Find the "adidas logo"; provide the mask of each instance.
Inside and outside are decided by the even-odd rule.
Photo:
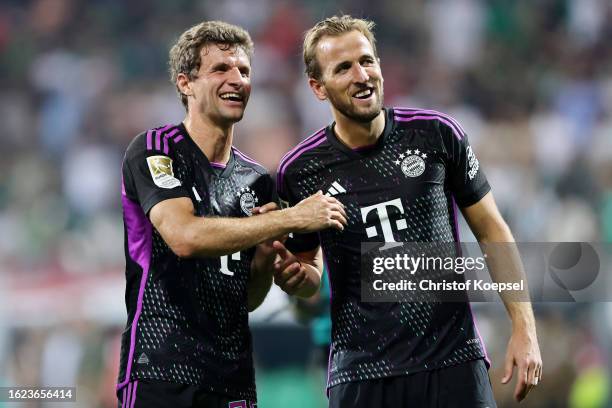
[[[149,364],[150,361],[149,360],[146,354],[143,352],[140,356],[137,361],[138,364]]]
[[[334,196],[342,193],[346,193],[346,192],[345,188],[341,186],[338,182],[334,181],[331,186],[325,194],[327,196]]]

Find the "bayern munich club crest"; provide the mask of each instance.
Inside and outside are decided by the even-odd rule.
[[[406,152],[399,155],[399,159],[394,162],[397,165],[399,165],[403,173],[408,177],[419,177],[425,171],[426,165],[427,154],[417,149],[412,150],[408,149]]]
[[[255,192],[247,186],[240,189],[237,193],[239,200],[240,206],[243,212],[248,216],[252,216],[252,209],[258,205],[258,198]]]

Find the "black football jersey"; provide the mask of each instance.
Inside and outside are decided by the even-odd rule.
[[[183,124],[153,129],[137,136],[128,147],[123,164],[122,200],[125,232],[126,274],[127,283],[125,297],[128,314],[127,326],[123,332],[118,391],[130,381],[141,379],[152,379],[203,387],[213,393],[255,400],[255,389],[251,337],[248,325],[247,288],[254,248],[220,257],[181,258],[174,254],[148,219],[149,210],[162,200],[185,197],[192,201],[197,217],[245,217],[250,215],[252,208],[274,200],[276,196],[273,181],[264,168],[233,147],[228,164],[211,163],[190,137]]]
[[[287,244],[290,250],[297,252],[311,250],[321,244],[331,283],[332,340],[328,387],[341,383],[409,374],[420,371],[439,368],[486,357],[484,346],[473,321],[473,317],[468,303],[361,302],[361,244],[367,242],[458,242],[457,205],[464,207],[477,202],[491,189],[462,128],[453,118],[436,111],[395,108],[385,110],[386,122],[383,133],[375,145],[354,149],[347,147],[335,136],[333,124],[313,134],[284,156],[277,172],[277,183],[280,199],[290,206],[320,190],[342,202],[346,208],[348,224],[344,231],[329,229],[316,234],[295,234]]]

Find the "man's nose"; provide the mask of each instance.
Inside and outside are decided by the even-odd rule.
[[[231,69],[230,69],[228,73],[229,78],[228,81],[232,84],[238,85],[242,84],[243,78],[242,74],[239,69],[239,68],[235,67]]]
[[[368,81],[370,77],[367,71],[364,67],[359,64],[356,64],[353,69],[353,74],[356,82],[366,82]]]

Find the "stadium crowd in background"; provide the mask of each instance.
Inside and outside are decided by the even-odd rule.
[[[97,308],[121,291],[124,267],[119,184],[122,154],[132,137],[159,121],[159,125],[180,120],[183,113],[165,69],[168,48],[183,28],[205,19],[221,19],[246,27],[256,44],[252,96],[243,121],[236,127],[236,146],[274,171],[285,151],[332,119],[327,106],[313,99],[304,77],[300,53],[303,32],[320,18],[342,12],[374,19],[385,81],[387,105],[433,108],[453,115],[463,124],[495,190],[496,200],[517,241],[612,241],[612,24],[612,4],[606,0],[479,1],[475,0],[297,2],[292,0],[143,2],[56,0],[6,0],[0,6],[0,115],[3,121],[0,185],[0,350],[0,384],[79,384],[81,406],[113,406],[112,384],[117,372],[118,336],[124,324],[121,297],[115,299],[117,308]],[[606,304],[560,305],[535,305],[546,379],[530,397],[530,407],[604,407],[610,385],[611,310]],[[495,356],[503,356],[508,335],[501,307],[477,304],[478,322],[493,359],[492,379],[499,368]],[[259,390],[262,407],[275,400],[265,383]],[[513,396],[493,383],[500,407]],[[284,298],[274,295],[265,302],[283,304]],[[53,311],[52,316],[40,316],[41,310]],[[462,237],[470,236],[464,224]]]

